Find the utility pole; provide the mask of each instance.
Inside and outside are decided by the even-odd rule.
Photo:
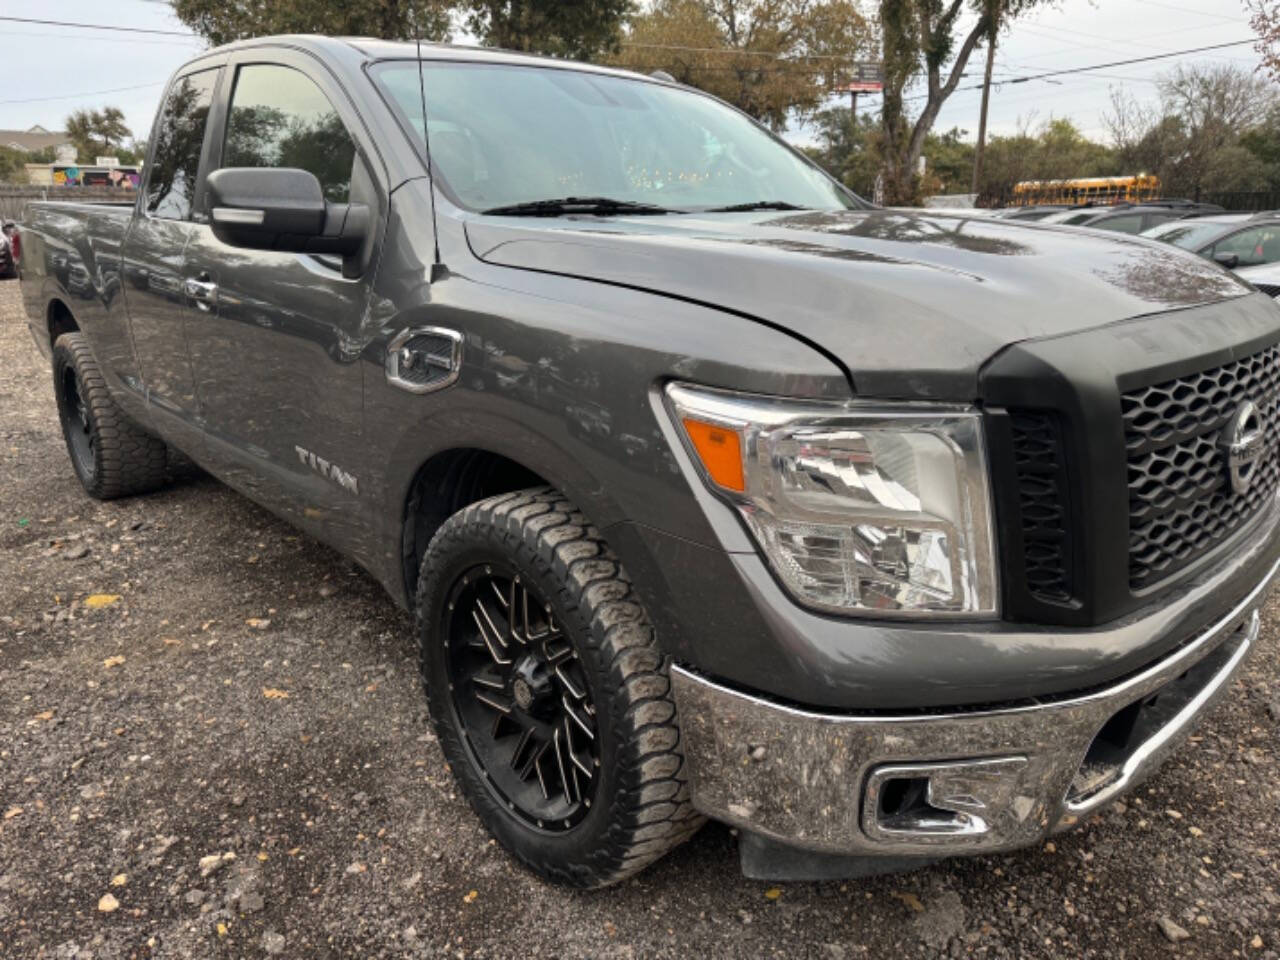
[[[990,29],[988,39],[986,64],[981,102],[979,127],[972,178],[971,193],[978,194],[980,189],[989,100],[999,22],[999,2],[992,4]]]
[[[850,90],[851,114],[856,127],[857,115],[857,106],[858,94],[857,90],[852,89]]]

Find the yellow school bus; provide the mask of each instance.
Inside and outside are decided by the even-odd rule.
[[[1103,203],[1135,202],[1160,198],[1161,185],[1158,177],[1149,173],[1128,176],[1018,182],[1013,189],[1012,204],[1018,206],[1055,203],[1075,204],[1088,202]]]

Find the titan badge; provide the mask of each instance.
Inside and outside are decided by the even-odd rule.
[[[335,464],[295,444],[295,450],[301,463],[355,495],[359,496],[358,479]]]

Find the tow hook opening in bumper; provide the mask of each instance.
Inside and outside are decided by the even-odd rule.
[[[887,764],[873,768],[868,777],[862,801],[862,830],[871,840],[886,844],[910,843],[931,844],[980,840],[998,830],[1000,819],[1024,822],[1040,798],[1028,794],[1024,781],[1028,760],[1026,755],[1009,757],[932,763]],[[1064,826],[1131,786],[1157,764],[1163,752],[1229,678],[1257,635],[1260,615],[1255,610],[1216,648],[1198,662],[1155,689],[1114,710],[1092,738],[1062,801]]]
[[[992,829],[991,817],[993,813],[1020,801],[1015,794],[1028,759],[1020,756],[999,759],[932,764],[885,765],[874,769],[869,777],[863,803],[863,829],[869,837],[890,842],[901,837],[922,840],[985,835]]]
[[[1250,649],[1260,630],[1260,613],[1255,609],[1239,625],[1228,639],[1202,659],[1151,693],[1128,704],[1112,715],[1093,738],[1067,793],[1065,805],[1068,812],[1076,815],[1101,805],[1122,791],[1131,788],[1140,776],[1156,766],[1178,737],[1226,684]]]
[[[1279,562],[1247,597],[1175,652],[1123,681],[1061,699],[986,711],[896,715],[832,715],[788,707],[729,689],[677,666],[672,673],[695,805],[704,813],[758,836],[760,843],[848,857],[931,858],[956,854],[1007,851],[1036,843],[1054,831],[1067,828],[1146,777],[1183,738],[1193,722],[1228,686],[1252,648],[1259,628],[1258,600],[1280,566]]]

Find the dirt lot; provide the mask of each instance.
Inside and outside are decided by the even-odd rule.
[[[1054,957],[1280,957],[1280,686],[1276,600],[1268,606],[1260,649],[1230,700],[1147,788],[1054,843],[1016,856],[952,861],[913,874],[855,882],[772,886],[740,878],[731,832],[716,824],[637,879],[599,894],[568,893],[531,878],[490,841],[455,790],[426,720],[407,620],[366,575],[206,476],[190,470],[159,496],[105,504],[86,499],[74,479],[57,426],[48,372],[25,328],[15,282],[0,285],[0,760],[0,957],[412,956],[503,957]],[[103,593],[120,599],[95,609],[87,600]]]

